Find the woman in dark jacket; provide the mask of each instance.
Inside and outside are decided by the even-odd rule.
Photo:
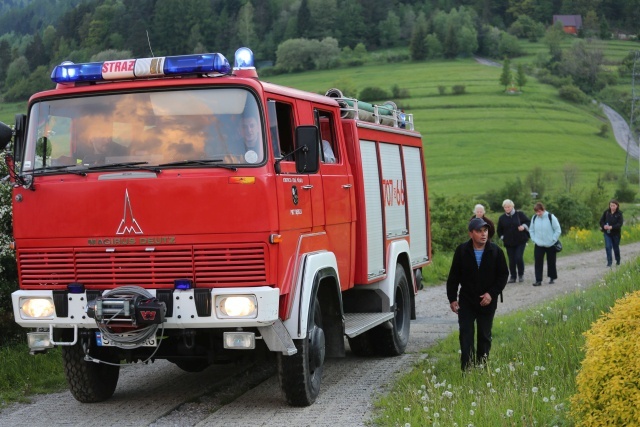
[[[474,218],[480,218],[484,220],[487,224],[488,228],[488,239],[491,240],[494,235],[496,230],[494,223],[490,219],[485,216],[485,207],[481,204],[476,204],[474,208],[474,215],[469,219],[471,220]]]
[[[621,238],[621,228],[623,224],[623,215],[619,208],[619,204],[617,200],[611,199],[609,203],[609,209],[605,210],[602,215],[600,221],[600,227],[604,234],[606,256],[607,258],[607,267],[612,267],[612,248],[616,260],[616,264],[620,265],[620,253],[619,246]]]
[[[515,209],[514,204],[510,199],[505,199],[502,205],[506,214],[501,215],[498,221],[497,233],[502,240],[507,252],[509,263],[510,278],[508,283],[515,283],[517,274],[519,282],[523,282],[523,278],[525,266],[523,256],[529,236],[528,231],[530,220],[524,213]]]

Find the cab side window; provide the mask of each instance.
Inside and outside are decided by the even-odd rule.
[[[316,125],[320,132],[320,142],[319,140],[320,147],[319,151],[321,154],[321,160],[325,163],[337,163],[339,160],[335,134],[333,115],[331,112],[317,109],[315,111]]]
[[[290,153],[294,150],[294,141],[293,132],[294,128],[293,111],[292,105],[270,99],[268,103],[269,125],[269,130],[271,137],[275,158],[280,158]],[[293,160],[292,158],[286,160]]]

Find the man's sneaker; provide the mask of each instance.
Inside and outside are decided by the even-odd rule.
[[[539,281],[534,283],[533,282],[533,286],[541,286],[542,283]]]
[[[554,279],[550,279],[549,282],[549,284],[554,284]]]
[[[523,276],[519,276],[518,281],[519,282],[523,282],[524,280]]]
[[[515,283],[516,281],[516,279],[514,278],[510,278],[507,283]]]

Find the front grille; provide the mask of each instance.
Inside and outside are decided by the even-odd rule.
[[[132,285],[148,288],[173,288],[174,279],[191,279],[199,287],[254,286],[265,285],[267,278],[267,252],[265,244],[238,244],[236,245],[211,245],[156,247],[152,252],[143,247],[118,247],[109,252],[104,248],[88,248],[39,250],[27,249],[19,251],[18,258],[21,275],[21,283],[24,288],[42,287],[63,288],[70,282],[79,282],[91,287],[110,287]]]

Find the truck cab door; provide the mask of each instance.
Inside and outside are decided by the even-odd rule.
[[[283,101],[268,100],[268,111],[269,129],[274,157],[277,163],[276,172],[276,183],[278,199],[278,213],[281,235],[297,229],[296,233],[311,230],[313,223],[312,198],[312,187],[309,174],[296,172],[295,155],[288,155],[295,150],[294,141],[294,133],[295,125],[292,105]]]
[[[352,245],[355,241],[355,225],[352,218],[352,208],[355,198],[352,177],[349,173],[346,155],[343,150],[338,133],[337,119],[332,112],[318,107],[315,111],[316,122],[320,132],[320,172],[322,180],[322,188],[325,210],[325,229],[337,259],[341,286],[344,290],[352,281],[350,275],[351,266],[355,260],[355,249]]]

